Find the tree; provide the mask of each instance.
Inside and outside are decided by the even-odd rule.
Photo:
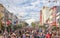
[[[24,22],[25,26],[28,26],[29,24],[25,22],[25,24]]]
[[[27,24],[24,20],[21,24],[22,24],[22,27],[24,27],[28,26],[28,22]]]
[[[57,30],[57,27],[55,26],[50,27],[53,29],[51,30]]]
[[[17,25],[18,30],[20,28],[22,28],[22,24],[21,24]]]
[[[60,22],[59,20],[59,24],[60,26]]]
[[[31,23],[32,27],[35,27],[35,23],[33,22]]]
[[[60,26],[60,17],[58,20],[59,28]]]

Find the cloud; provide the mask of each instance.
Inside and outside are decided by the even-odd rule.
[[[30,26],[31,24],[31,23],[36,21],[36,20],[32,18],[28,20],[25,21],[29,24]]]

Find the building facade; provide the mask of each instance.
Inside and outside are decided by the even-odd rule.
[[[49,7],[44,7],[42,8],[42,17],[40,19],[42,19],[42,25],[44,25],[44,24],[49,24],[49,25],[56,25],[56,13],[58,12],[56,11],[56,6],[54,6],[50,8]],[[41,21],[41,20],[40,21]],[[41,22],[40,22],[41,23]]]
[[[49,17],[50,14],[49,11],[50,8],[48,7],[43,7],[41,11],[40,12],[40,24],[42,24],[42,25],[46,23],[46,21]]]

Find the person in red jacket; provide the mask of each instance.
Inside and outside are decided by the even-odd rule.
[[[51,34],[47,32],[46,34],[46,38],[51,38]]]

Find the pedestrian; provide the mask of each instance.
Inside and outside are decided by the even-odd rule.
[[[34,34],[34,38],[39,38],[38,34]]]
[[[34,38],[34,36],[32,32],[30,35],[30,38]]]
[[[39,38],[45,38],[44,34],[41,32],[39,34]]]
[[[8,38],[9,35],[6,29],[5,30],[3,34],[3,38]]]
[[[26,38],[25,32],[24,34],[23,32],[22,38]]]
[[[47,38],[51,38],[51,34],[48,32],[47,32],[45,37]]]
[[[12,35],[11,33],[11,38],[17,38],[16,34],[14,32]]]
[[[52,34],[51,38],[55,38],[56,34],[52,33]]]

